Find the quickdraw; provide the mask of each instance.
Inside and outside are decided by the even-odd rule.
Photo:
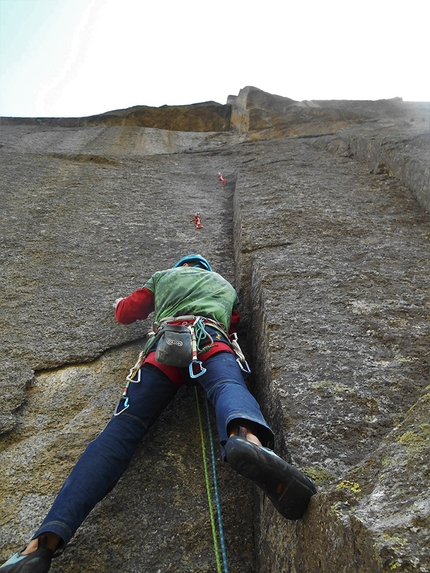
[[[241,349],[238,342],[238,337],[236,331],[229,336],[230,344],[235,354],[237,363],[243,372],[248,375],[252,372]]]
[[[131,383],[136,383],[136,384],[141,382],[141,371],[140,369],[146,355],[145,351],[141,351],[139,355],[138,359],[135,365],[131,368],[127,377],[126,378],[126,383],[122,394],[118,402],[114,412],[114,416],[118,416],[128,408],[129,404],[128,389]]]
[[[196,229],[202,229],[203,227],[203,225],[201,223],[200,213],[196,213],[190,222],[194,222],[196,227]]]
[[[227,183],[227,181],[222,175],[220,171],[218,174],[218,181],[219,181],[224,185],[228,184]]]
[[[189,366],[189,374],[192,379],[197,378],[206,372],[206,370],[203,366],[202,362],[198,360],[198,354],[207,351],[213,346],[214,342],[211,336],[205,329],[205,319],[197,316],[192,325],[189,326],[192,342],[192,361]],[[209,344],[202,348],[201,346],[201,342],[209,338]],[[195,371],[195,366],[199,369],[196,373]]]
[[[206,372],[206,370],[203,366],[202,362],[198,360],[198,348],[196,335],[196,331],[195,327],[201,319],[197,318],[195,322],[189,327],[191,333],[192,345],[192,361],[189,365],[189,372],[190,378],[194,379],[197,378]],[[195,367],[197,367],[199,371],[195,372]]]

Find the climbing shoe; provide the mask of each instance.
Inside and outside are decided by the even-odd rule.
[[[289,520],[296,520],[302,518],[308,506],[310,499],[316,492],[316,488],[312,481],[269,449],[254,444],[239,436],[233,436],[228,439],[225,446],[226,460],[233,469],[244,477],[255,483],[269,498],[279,513]]]
[[[0,573],[46,573],[49,571],[54,552],[44,546],[40,546],[37,550],[29,554],[24,555],[19,552],[14,555],[5,563],[0,568]]]

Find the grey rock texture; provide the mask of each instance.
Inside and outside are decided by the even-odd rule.
[[[176,108],[131,108],[88,118],[2,118],[1,127],[1,379],[1,558],[5,558],[30,538],[80,453],[107,423],[151,323],[119,326],[113,318],[112,301],[141,286],[154,271],[171,265],[185,252],[200,252],[238,288],[242,302],[241,340],[254,370],[249,382],[277,436],[276,450],[314,478],[320,488],[302,522],[283,521],[267,500],[216,458],[230,572],[430,572],[430,438],[429,425],[430,257],[429,105],[392,100],[373,102],[298,102],[248,87],[222,105],[210,103]],[[203,473],[195,391],[187,387],[152,429],[119,485],[90,515],[63,556],[53,563],[52,571],[124,572],[216,571]],[[199,211],[204,228],[198,231],[190,219]],[[225,187],[216,180],[219,171],[229,180]]]

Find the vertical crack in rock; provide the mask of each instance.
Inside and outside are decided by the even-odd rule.
[[[235,199],[235,214],[240,287],[249,309],[249,345],[254,372],[253,387],[270,422],[278,434],[277,450],[315,480],[320,489],[303,521],[296,525],[283,522],[264,497],[260,497],[257,537],[258,571],[350,571],[428,570],[428,490],[422,485],[428,481],[429,432],[423,411],[428,400],[430,323],[429,306],[430,247],[428,236],[430,220],[410,194],[393,176],[371,170],[351,158],[320,150],[314,155],[312,141],[256,142],[253,146],[256,160],[239,171]],[[272,246],[274,236],[280,246]],[[288,164],[276,160],[282,156]]]

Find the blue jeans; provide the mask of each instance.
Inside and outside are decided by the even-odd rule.
[[[141,367],[141,381],[130,385],[128,394],[129,398],[129,407],[120,414],[113,417],[98,437],[90,443],[62,487],[42,525],[33,538],[49,531],[58,534],[62,539],[62,548],[66,545],[95,505],[109,493],[123,474],[142,438],[177,392],[178,388],[166,375],[153,365],[146,364]],[[247,388],[240,369],[233,354],[221,351],[204,361],[206,372],[196,379],[206,392],[208,399],[215,407],[217,427],[221,445],[228,439],[227,426],[232,420],[239,419],[251,421],[258,424],[258,436],[264,445],[271,446],[273,442],[273,434],[262,415],[258,404]]]

